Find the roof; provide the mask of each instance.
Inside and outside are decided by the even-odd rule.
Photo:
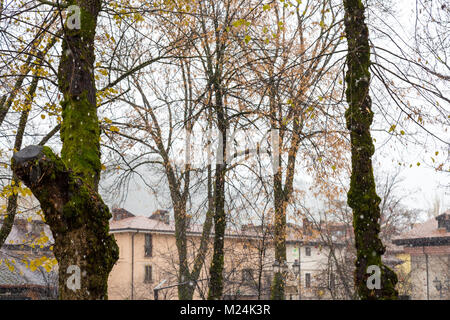
[[[347,240],[350,236],[348,230],[348,226],[342,223],[329,221],[325,222],[321,221],[319,228],[310,222],[306,219],[303,219],[303,226],[298,225],[290,223],[287,224],[287,233],[286,242],[291,243],[312,244],[310,245],[328,244],[329,239],[333,244],[338,245],[345,245]],[[321,231],[326,233],[330,238],[325,237],[325,239],[321,237]]]
[[[38,247],[32,253],[32,257],[37,257],[39,253],[48,253],[48,248],[53,242],[52,234],[48,226],[41,220],[29,220],[25,219],[20,216],[16,216],[15,220],[10,233],[6,239],[5,243],[0,249],[0,288],[35,287],[40,287],[57,286],[57,274],[56,269],[48,272],[43,269],[32,271],[28,268],[25,265],[21,260],[26,258],[23,250],[29,248],[32,243],[35,243],[36,238],[41,238],[41,232],[44,232],[48,239],[47,243],[43,243],[44,248],[42,252]],[[1,227],[3,220],[0,220]]]
[[[8,266],[4,262],[0,266],[0,287],[7,287],[30,286],[46,286],[57,287],[57,271],[50,271],[48,274],[47,271],[32,271],[28,269],[22,264],[18,263],[14,265],[14,270],[10,270]]]
[[[422,246],[431,246],[450,245],[450,231],[448,231],[448,228],[438,228],[438,220],[445,218],[450,218],[450,215],[447,213],[430,219],[423,223],[417,224],[410,230],[398,236],[393,238],[393,243],[399,245]]]
[[[28,245],[32,243],[37,238],[41,238],[41,232],[44,232],[48,239],[47,243],[43,244],[45,246],[49,246],[53,244],[54,240],[52,234],[48,225],[41,220],[33,220],[29,221],[25,219],[18,218],[16,217],[10,233],[5,241],[4,246],[8,247],[16,245]],[[2,224],[4,220],[0,220],[0,227]]]
[[[385,246],[386,250],[385,255],[392,255],[404,253],[404,251],[403,247],[395,244],[390,241],[387,241],[383,243]]]
[[[173,221],[159,219],[154,217],[136,216],[126,218],[119,220],[110,220],[110,233],[131,232],[155,233],[174,234],[175,232],[175,225]],[[226,237],[259,238],[262,236],[255,230],[249,229],[239,230],[228,229],[226,232]],[[190,224],[188,230],[188,235],[200,235],[203,230],[203,225],[195,224]],[[211,236],[215,233],[211,232]]]
[[[14,259],[6,251],[3,247],[0,253],[0,287],[12,287],[35,286],[57,286],[57,268],[55,268],[49,272],[46,271],[41,267],[33,271],[26,267],[25,264],[20,261],[20,256]],[[14,262],[10,261],[14,260]]]

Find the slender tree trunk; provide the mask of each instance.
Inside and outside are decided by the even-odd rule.
[[[187,257],[187,238],[186,234],[187,228],[186,213],[184,209],[183,211],[177,210],[180,212],[175,212],[176,236],[176,242],[178,253],[179,262],[179,266],[178,279],[179,283],[184,283],[190,281],[190,274]],[[180,300],[185,300],[190,299],[189,283],[178,286],[178,295]]]
[[[274,230],[274,237],[275,259],[281,267],[286,263],[286,211],[287,203],[283,188],[281,168],[278,168],[277,172],[274,176],[274,207],[275,211]],[[276,272],[274,276],[271,293],[271,300],[285,300],[285,279],[282,272]]]
[[[207,181],[208,185],[208,209],[203,227],[200,245],[199,249],[194,261],[194,265],[191,274],[191,280],[195,282],[199,278],[201,270],[205,262],[206,256],[208,250],[209,238],[213,223],[214,209],[214,201],[212,189],[212,174],[211,165],[207,165],[208,175]],[[194,286],[189,287],[189,299],[193,299],[194,290]]]
[[[382,263],[381,257],[386,250],[379,237],[380,227],[380,199],[376,193],[371,157],[375,151],[370,132],[370,127],[373,120],[373,115],[369,93],[370,74],[369,70],[370,62],[370,50],[367,27],[364,14],[365,9],[361,0],[344,0],[345,16],[345,30],[348,43],[347,66],[346,80],[347,86],[346,95],[349,106],[346,112],[346,121],[351,137],[352,169],[350,188],[348,195],[348,204],[353,210],[353,222],[357,254],[355,276],[355,285],[358,296],[362,299],[397,299],[397,293],[395,287],[397,280],[396,274]],[[381,286],[373,289],[367,278],[372,275],[368,270],[368,266],[377,266],[381,272]],[[376,284],[375,280],[372,284]]]
[[[16,134],[14,146],[15,153],[21,149],[24,134],[32,104],[39,81],[38,71],[36,69],[33,74],[33,78],[28,91],[27,98],[24,104],[19,121],[18,129]],[[18,194],[14,192],[8,197],[7,204],[7,215],[0,229],[0,248],[2,247],[6,239],[9,235],[12,229],[17,210]],[[38,57],[35,62],[37,66],[41,66],[43,61],[42,60],[45,55],[48,51],[56,42],[56,37],[54,37],[47,46],[44,51],[38,53]],[[13,172],[12,177],[12,181],[15,185],[19,185],[19,179]],[[16,95],[12,92],[10,99],[12,99],[9,103],[11,104]],[[0,126],[1,124],[1,120],[5,118],[0,118]]]
[[[99,143],[100,133],[97,115],[96,91],[93,73],[94,65],[94,40],[97,18],[101,4],[101,0],[71,0],[69,4],[78,6],[81,10],[81,29],[65,27],[58,76],[59,89],[63,95],[61,137],[63,144],[60,160],[49,147],[33,146],[22,149],[13,156],[13,171],[31,190],[39,201],[55,241],[54,253],[59,265],[59,299],[106,299],[108,275],[118,258],[118,248],[112,235],[109,234],[109,220],[111,216],[108,208],[103,202],[97,191],[101,168]],[[81,281],[78,287],[77,277]]]
[[[25,62],[20,69],[24,72],[17,78],[13,88],[8,97],[5,94],[0,101],[0,127],[9,111],[11,106],[20,90],[24,81],[28,74],[32,69],[33,64],[32,63],[34,57],[34,53],[38,48],[44,38],[45,32],[39,31],[35,38],[29,51],[29,54]],[[40,65],[43,59],[47,53],[54,45],[56,43],[57,37],[61,35],[61,31],[58,31],[54,37],[50,40],[44,50],[39,52],[36,61],[36,65]],[[53,24],[54,20],[57,16],[55,13],[52,17],[50,22],[44,26],[43,26],[42,30],[48,29]]]
[[[210,281],[208,297],[209,300],[217,300],[222,297],[223,289],[224,252],[224,241],[226,226],[225,199],[225,185],[226,163],[227,131],[227,123],[223,102],[222,91],[220,87],[220,83],[215,82],[215,91],[217,122],[219,133],[219,139],[218,143],[215,175],[214,198],[214,249],[212,261],[210,269]]]
[[[145,105],[148,109],[152,120],[152,128],[150,133],[157,146],[160,155],[163,159],[164,163],[165,173],[168,181],[171,198],[174,209],[175,229],[175,234],[178,257],[178,281],[180,284],[178,287],[178,298],[181,300],[192,300],[195,289],[194,285],[198,279],[201,269],[203,265],[208,247],[209,236],[212,226],[212,207],[210,203],[209,205],[201,236],[199,249],[195,257],[192,272],[189,270],[187,241],[188,223],[186,208],[187,198],[190,185],[190,172],[191,168],[189,163],[185,163],[184,182],[184,190],[181,190],[181,184],[175,173],[175,171],[163,142],[162,132],[156,116],[152,110],[144,92],[137,81],[135,84],[140,92]],[[186,123],[187,132],[192,132],[192,124],[189,119],[185,119]],[[209,184],[211,178],[209,165],[208,170],[208,182]],[[209,185],[208,186],[208,198],[211,199]]]
[[[5,218],[0,230],[0,248],[2,247],[6,239],[9,235],[12,229],[17,210],[18,200],[18,196],[17,192],[13,192],[8,198],[7,203],[7,217]],[[14,146],[14,150],[17,151],[21,149],[23,137],[28,119],[29,114],[31,106],[31,102],[34,94],[36,90],[39,77],[35,76],[30,87],[28,96],[30,100],[25,105],[20,117],[18,129],[15,140]],[[13,172],[12,177],[12,183],[15,185],[19,185],[19,180],[18,178]]]

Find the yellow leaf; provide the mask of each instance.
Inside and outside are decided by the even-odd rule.
[[[389,132],[391,132],[395,130],[396,126],[397,125],[391,125],[390,130],[389,128]]]

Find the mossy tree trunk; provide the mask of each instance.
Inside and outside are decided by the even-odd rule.
[[[270,97],[270,123],[272,132],[277,132],[276,136],[272,139],[278,139],[278,142],[273,144],[273,156],[274,164],[273,183],[274,205],[274,237],[275,259],[280,266],[286,265],[286,219],[287,208],[292,198],[296,159],[301,140],[302,123],[300,109],[296,104],[292,104],[292,111],[293,123],[291,131],[292,135],[288,150],[288,159],[283,182],[283,172],[282,161],[283,147],[286,135],[289,130],[286,124],[284,124],[280,104],[276,102],[276,93],[278,90],[273,84],[269,87]],[[285,300],[285,275],[282,272],[274,274],[271,290],[271,300]]]
[[[118,258],[118,248],[113,236],[109,234],[109,221],[111,214],[98,193],[98,184],[101,170],[99,141],[100,133],[97,115],[96,92],[93,70],[94,66],[94,40],[97,18],[101,5],[101,0],[71,0],[68,5],[76,5],[80,8],[81,28],[70,28],[65,24],[58,76],[58,84],[63,97],[61,102],[62,110],[61,140],[63,144],[60,158],[55,155],[49,147],[31,146],[16,153],[13,157],[12,165],[14,173],[28,186],[39,201],[55,241],[54,252],[59,268],[59,299],[106,299],[108,275]],[[80,269],[80,288],[69,285],[76,275],[70,272],[70,265]]]
[[[379,237],[380,227],[380,199],[376,193],[371,157],[375,151],[370,132],[370,127],[373,120],[373,115],[369,93],[370,74],[369,70],[370,64],[370,50],[368,32],[364,14],[365,8],[360,0],[344,0],[345,16],[345,29],[348,45],[346,81],[347,85],[346,95],[349,106],[346,112],[346,123],[351,136],[352,170],[350,188],[348,195],[348,203],[353,211],[353,223],[357,255],[356,259],[355,284],[358,296],[362,299],[394,299],[398,296],[395,287],[397,280],[396,274],[382,263],[381,258],[386,250]],[[372,274],[367,270],[371,265],[380,267],[381,274],[381,288],[368,289],[367,279]]]
[[[278,263],[281,266],[286,263],[286,213],[287,201],[283,187],[282,181],[281,168],[277,168],[277,172],[274,176],[274,207],[275,211],[274,222],[274,241],[275,259]],[[281,271],[274,274],[271,291],[271,300],[285,300],[285,278]]]
[[[224,259],[224,241],[226,226],[225,199],[225,178],[227,166],[226,165],[227,131],[227,118],[225,109],[223,103],[223,95],[220,81],[220,77],[216,77],[214,85],[215,97],[215,110],[217,117],[217,124],[219,132],[219,138],[217,152],[219,157],[216,161],[214,193],[214,248],[210,272],[210,279],[208,297],[209,300],[217,300],[222,298],[224,285],[223,281]]]

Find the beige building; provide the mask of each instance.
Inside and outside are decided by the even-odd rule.
[[[288,224],[288,232],[286,246],[287,263],[289,267],[286,290],[286,299],[299,300],[332,299],[330,292],[336,288],[334,288],[337,278],[333,269],[334,264],[330,253],[333,249],[335,254],[340,260],[345,252],[345,243],[344,239],[349,236],[348,231],[345,225],[329,223],[326,225],[322,224],[319,230],[315,227],[305,218],[302,227],[290,224]],[[326,238],[328,234],[331,238]]]
[[[409,231],[396,238],[393,242],[398,245],[404,246],[405,253],[410,255],[410,265],[411,299],[416,300],[450,300],[450,211],[447,212],[429,220],[424,223],[416,225]]]
[[[120,250],[119,259],[110,274],[108,284],[108,293],[109,299],[154,299],[154,288],[159,285],[161,287],[172,286],[174,287],[158,291],[158,299],[178,299],[176,286],[179,282],[177,275],[178,266],[174,224],[169,218],[168,212],[159,210],[150,217],[136,216],[123,209],[113,209],[113,218],[110,224],[110,232],[114,235]],[[272,279],[270,267],[273,259],[268,253],[268,246],[263,236],[259,235],[257,228],[252,228],[247,226],[240,229],[227,231],[225,239],[225,268],[224,299],[237,299],[242,298],[249,299],[268,298],[268,291]],[[210,236],[208,252],[198,281],[192,284],[195,288],[194,299],[205,299],[207,295],[208,285],[207,281],[212,253],[213,236]],[[198,249],[202,230],[200,225],[190,225],[188,232],[188,251],[191,264]]]

